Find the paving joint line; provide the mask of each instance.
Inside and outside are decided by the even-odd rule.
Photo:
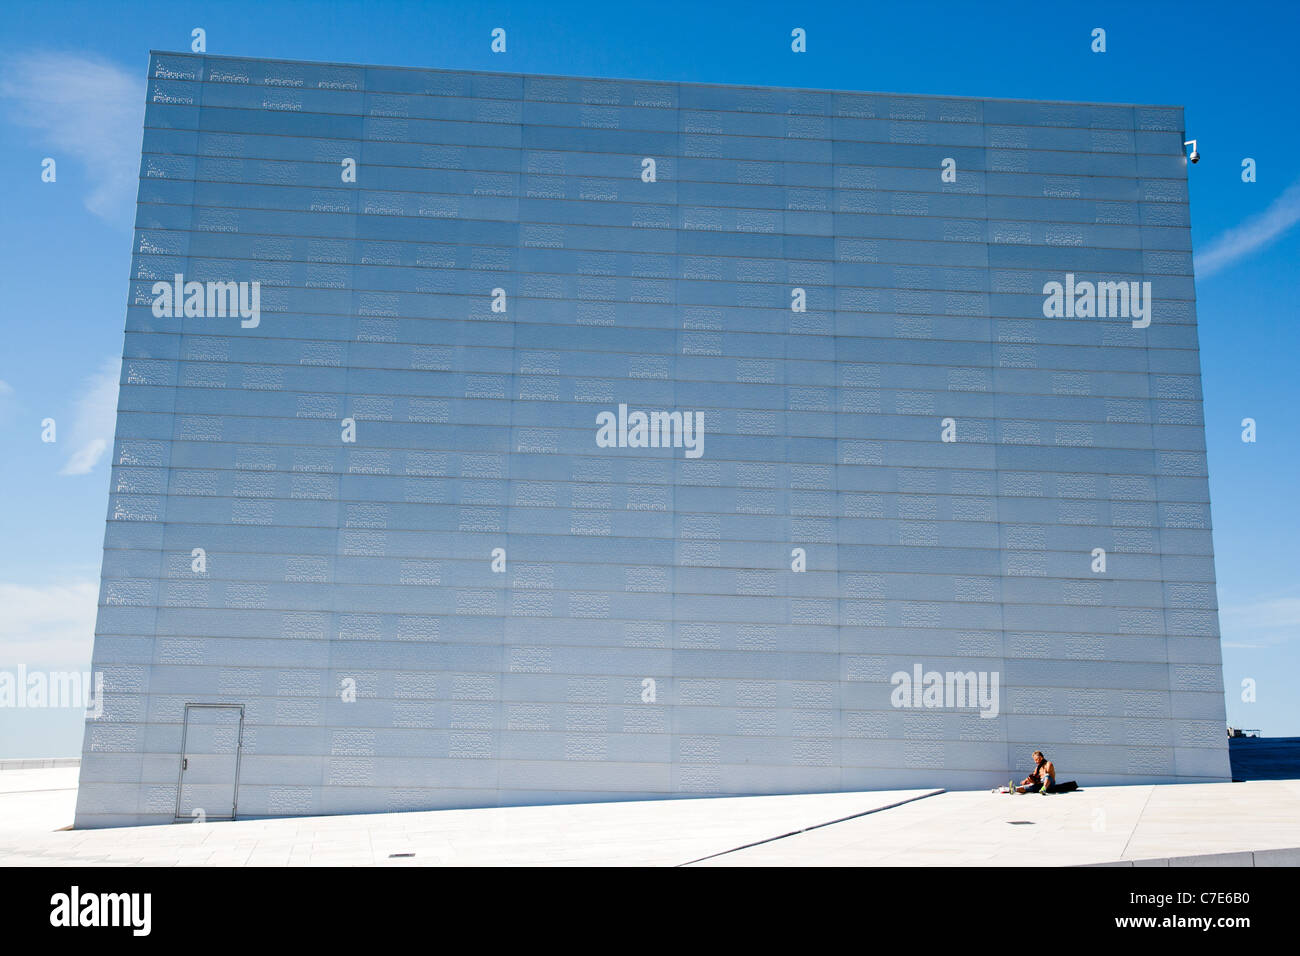
[[[945,793],[946,789],[939,789],[883,806],[871,808],[864,811],[756,841],[679,864],[675,864],[676,867],[683,867],[780,840],[868,815],[878,813]]]
[[[1123,860],[1133,839],[1136,834],[1146,810],[1156,789],[1155,785],[1149,785],[1148,793],[1135,819],[1132,827],[1120,855],[1119,859]]]

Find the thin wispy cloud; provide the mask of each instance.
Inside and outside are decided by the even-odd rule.
[[[4,408],[10,404],[15,392],[14,388],[6,381],[0,379],[0,409]]]
[[[1223,647],[1246,648],[1259,648],[1278,645],[1300,638],[1300,597],[1279,597],[1246,604],[1224,606],[1220,612]]]
[[[13,420],[17,413],[17,403],[15,399],[15,389],[6,381],[0,379],[0,424],[7,424]]]
[[[35,52],[7,57],[0,65],[0,93],[12,122],[38,131],[37,142],[61,165],[69,156],[83,166],[90,189],[84,200],[87,210],[107,220],[130,214],[137,192],[145,85],[142,78],[106,60],[79,53]]]
[[[1300,179],[1292,184],[1262,212],[1248,218],[1239,225],[1217,236],[1195,257],[1194,264],[1197,277],[1202,278],[1210,276],[1249,254],[1271,243],[1280,237],[1300,220]]]
[[[88,377],[76,402],[76,409],[70,437],[73,450],[60,473],[64,475],[80,475],[89,473],[111,447],[114,435],[121,359],[115,357],[106,359],[99,370]]]
[[[90,660],[97,609],[99,588],[97,582],[87,579],[46,586],[30,586],[0,582],[0,669],[25,666],[85,668]]]

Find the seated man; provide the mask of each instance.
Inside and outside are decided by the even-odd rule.
[[[1058,789],[1055,782],[1056,777],[1054,764],[1040,751],[1036,750],[1032,756],[1035,767],[1019,786],[1009,785],[1011,793],[1018,793],[1037,792],[1041,794],[1047,794],[1057,792],[1067,792],[1064,788],[1074,789],[1073,783],[1065,785]]]

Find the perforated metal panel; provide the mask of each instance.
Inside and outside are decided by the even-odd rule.
[[[87,722],[78,826],[172,820],[186,703],[244,703],[238,803],[240,816],[1001,783],[1043,748],[1066,776],[1091,784],[1228,778],[1181,109],[838,93],[308,64],[155,53],[152,61],[94,667],[105,674],[105,717]],[[196,283],[259,283],[258,315],[159,315],[158,296],[178,276]],[[1149,283],[1148,316],[1049,313],[1052,283]],[[637,440],[635,413],[658,414],[658,446]]]

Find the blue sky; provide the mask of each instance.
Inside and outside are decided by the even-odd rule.
[[[10,4],[0,42],[0,220],[4,334],[0,360],[0,668],[86,669],[89,662],[105,515],[117,364],[121,348],[148,50],[187,50],[193,27],[205,28],[209,53],[309,60],[934,94],[1182,105],[1204,158],[1190,172],[1205,407],[1229,722],[1275,736],[1300,734],[1300,584],[1293,547],[1299,536],[1296,356],[1300,351],[1296,297],[1300,272],[1300,137],[1295,108],[1300,72],[1292,41],[1300,27],[1300,4],[1231,6],[1206,1],[1090,4],[529,3],[184,3]],[[81,744],[79,711],[8,711],[0,721],[0,756],[73,755]],[[508,53],[489,52],[490,30],[508,30]],[[807,30],[808,53],[790,52],[790,30]],[[1107,30],[1107,53],[1091,53],[1091,30]],[[57,183],[41,182],[41,160],[57,159]],[[1258,421],[1258,442],[1242,443],[1240,421]],[[57,442],[41,442],[41,419],[57,420]],[[1240,181],[1244,157],[1257,160],[1258,182]],[[1241,702],[1241,682],[1256,680],[1256,703]]]

